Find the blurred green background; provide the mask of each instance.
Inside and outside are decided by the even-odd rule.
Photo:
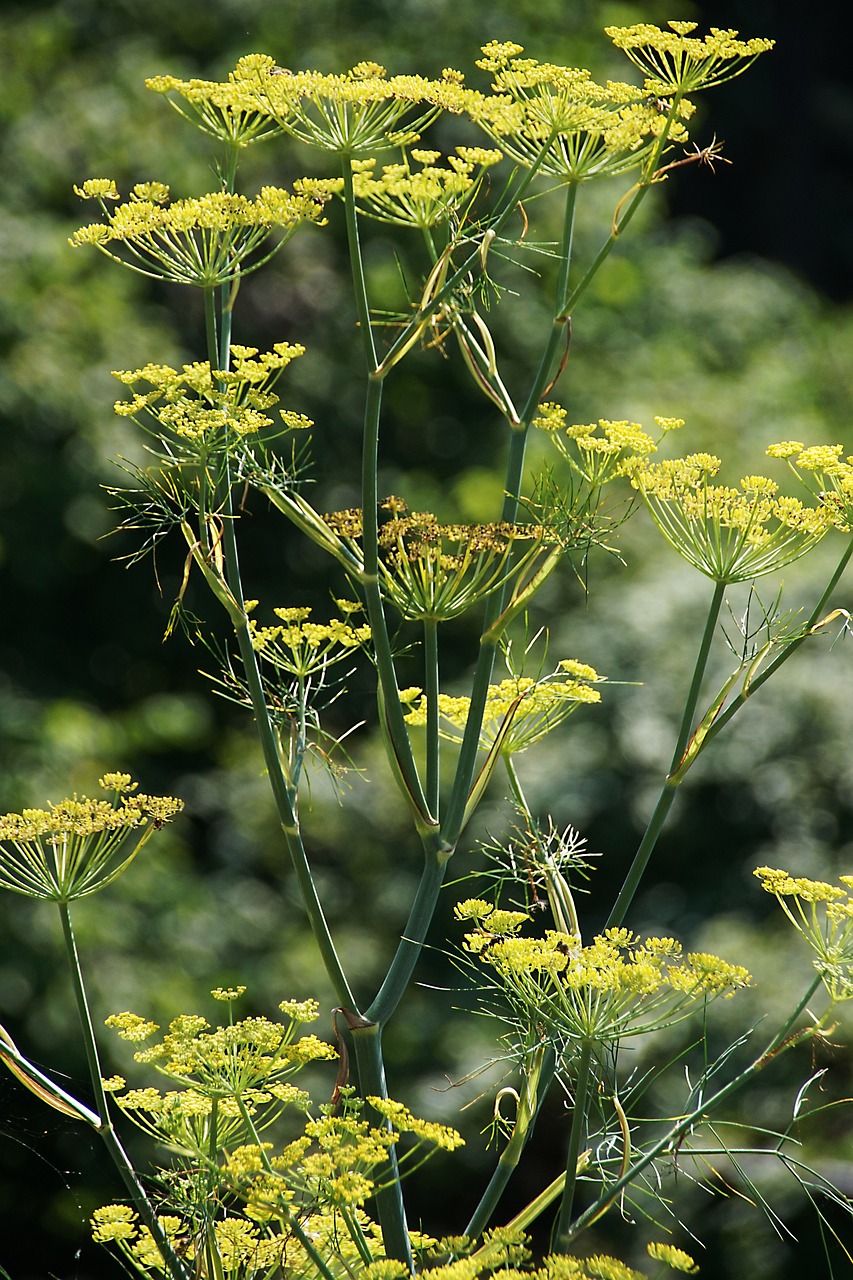
[[[799,7],[769,0],[713,4],[534,0],[460,4],[449,0],[298,0],[272,5],[263,0],[59,0],[4,6],[0,12],[0,425],[3,441],[0,492],[0,810],[91,790],[105,768],[129,769],[147,790],[181,794],[188,810],[114,889],[78,908],[78,932],[98,1020],[123,1007],[162,1019],[207,1005],[203,994],[216,983],[247,982],[255,1008],[268,1012],[285,996],[327,995],[283,858],[250,723],[210,691],[206,651],[162,634],[184,568],[180,547],[165,547],[156,564],[125,569],[105,486],[116,482],[115,456],[139,457],[139,440],[110,411],[118,390],[109,370],[200,356],[200,299],[157,287],[67,244],[67,235],[90,216],[70,189],[88,175],[169,182],[183,195],[209,188],[212,151],[142,83],[152,73],[222,77],[243,52],[270,52],[284,66],[339,70],[363,58],[433,74],[450,64],[473,76],[478,47],[489,38],[518,39],[531,55],[616,76],[627,74],[600,31],[606,24],[689,17],[779,42],[744,78],[703,98],[697,138],[723,137],[732,167],[685,169],[656,192],[578,314],[564,393],[574,421],[680,415],[689,423],[680,449],[713,448],[733,470],[761,470],[766,444],[785,438],[853,444],[853,250],[850,237],[853,94],[842,46]],[[796,658],[696,768],[674,813],[632,921],[748,963],[762,984],[737,1016],[784,1010],[809,961],[781,926],[750,875],[761,862],[827,878],[850,869],[853,828],[850,645],[823,637]],[[603,557],[592,563],[588,601],[568,572],[548,586],[535,620],[550,622],[554,655],[574,654],[621,682],[602,707],[520,764],[535,807],[579,828],[599,857],[589,904],[591,927],[599,925],[638,840],[668,756],[710,586],[685,570],[640,517],[628,527],[624,567]],[[313,417],[318,506],[352,503],[361,395],[338,210],[327,230],[302,234],[241,293],[237,338],[264,348],[281,339],[304,341],[310,353],[287,373],[285,403]],[[0,1077],[0,1263],[14,1280],[88,1280],[117,1270],[88,1240],[87,1214],[120,1191],[94,1141]],[[371,990],[401,929],[420,863],[375,741],[367,732],[356,739],[357,764],[342,805],[318,776],[308,826],[322,893],[360,990]],[[381,487],[470,520],[494,516],[500,496],[503,441],[487,402],[474,396],[457,364],[420,353],[390,382]],[[32,1058],[86,1092],[71,998],[51,910],[7,894],[0,898],[0,1020]],[[703,1241],[702,1274],[715,1280],[788,1280],[820,1256],[814,1221],[789,1180],[774,1173],[763,1186],[794,1239],[733,1194],[718,1202],[680,1182]],[[387,1040],[392,1093],[452,1120],[479,1085],[447,1090],[488,1052],[479,1020],[451,1014],[457,998],[414,989]],[[256,504],[243,524],[253,592],[270,604],[312,603],[324,618],[334,581],[323,562]],[[438,1218],[429,1228],[458,1230],[473,1203],[488,1100],[461,1116],[470,1140],[451,1187],[446,1166],[424,1187]],[[808,1154],[853,1194],[853,1129],[834,1115],[803,1135]],[[512,346],[508,373],[522,379],[543,327],[543,303],[531,300],[497,333]],[[514,1198],[519,1204],[554,1174],[562,1116],[559,1098]],[[785,575],[788,606],[810,608],[838,545]],[[276,143],[250,157],[246,179],[290,180],[307,163]],[[748,1101],[759,1123],[783,1112],[799,1077],[785,1066]],[[448,892],[421,978],[446,988],[457,980],[442,951],[454,897]],[[832,1068],[827,1098],[852,1088],[848,1025],[813,1065]],[[597,244],[617,194],[591,197],[578,229],[581,255]],[[395,293],[394,262],[380,233],[367,249],[377,297]],[[505,833],[508,819],[497,788],[470,838]],[[444,663],[450,680],[470,665],[472,632],[462,625]],[[598,1239],[602,1248],[631,1248],[609,1221]],[[356,691],[370,715],[369,675],[356,673]],[[220,627],[207,599],[191,594],[191,607]],[[536,230],[547,239],[550,215],[543,205]],[[853,607],[842,583],[836,604]],[[474,864],[461,850],[459,875]]]

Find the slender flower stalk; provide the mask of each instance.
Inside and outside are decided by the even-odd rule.
[[[150,1231],[160,1250],[173,1280],[187,1280],[188,1271],[175,1252],[114,1130],[104,1087],[99,1055],[68,902],[58,903],[66,953],[81,1027],[91,1083],[99,1120],[97,1130],[117,1168],[138,1213]]]
[[[243,592],[237,543],[230,474],[226,464],[226,471],[216,498],[222,521],[223,564],[220,572],[207,565],[208,577],[230,617],[245,673],[262,750],[287,847],[314,936],[328,975],[339,998],[347,1007],[356,1009],[356,1001],[337,953],[310,868],[298,821],[296,792],[284,776],[279,749],[261,679]],[[216,298],[212,289],[205,294],[210,366],[220,360],[215,338],[217,330]],[[229,366],[222,361],[226,373]]]
[[[362,259],[352,171],[348,156],[343,155],[344,197],[356,309],[368,375],[362,458],[363,565],[362,581],[368,616],[374,639],[382,712],[395,765],[420,825],[425,828],[431,825],[431,817],[412,753],[408,734],[402,716],[398,688],[380,588],[377,475],[380,420],[384,376],[380,374],[371,324],[369,303]]]
[[[561,346],[565,343],[568,332],[564,311],[571,259],[577,189],[575,183],[567,187],[559,259],[559,269],[552,327],[518,427],[511,433],[504,490],[502,520],[512,525],[518,516],[527,437],[539,403],[552,381]],[[442,825],[442,832],[447,845],[455,847],[464,824],[474,773],[481,728],[494,664],[498,637],[493,632],[494,624],[505,610],[509,588],[505,585],[497,588],[487,605],[480,650],[472,684],[470,707],[453,786]]]
[[[572,1121],[567,1152],[565,1183],[560,1205],[555,1234],[558,1249],[566,1246],[572,1219],[575,1189],[582,1148],[586,1143],[591,1071],[594,1047],[590,1041],[581,1045],[575,1074],[572,1113]]]
[[[705,740],[706,745],[727,725],[735,714],[742,708],[748,697],[754,694],[799,648],[816,630],[820,625],[830,601],[853,555],[853,538],[845,548],[823,592],[800,633],[787,642],[766,667],[755,675],[747,689],[740,692],[718,716],[708,730]]]
[[[675,797],[679,779],[674,779],[688,745],[709,654],[725,593],[725,583],[717,581],[711,600],[677,737],[669,772],[662,788],[640,844],[607,921],[607,928],[617,927],[622,924],[649,863]]]

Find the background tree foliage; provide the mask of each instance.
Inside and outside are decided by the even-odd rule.
[[[853,396],[849,158],[853,94],[817,28],[796,7],[770,3],[668,4],[507,0],[486,6],[441,0],[170,1],[59,0],[6,6],[0,19],[0,156],[0,426],[3,436],[0,520],[3,622],[0,632],[0,809],[16,809],[88,788],[104,769],[129,768],[147,788],[184,796],[188,815],[114,890],[79,913],[81,944],[100,1014],[137,1007],[158,1017],[194,1007],[212,983],[246,982],[259,1007],[288,995],[327,994],[281,858],[251,725],[197,674],[214,666],[203,647],[161,637],[184,570],[181,548],[164,548],[152,573],[114,563],[124,552],[104,486],[116,483],[114,456],[139,457],[139,443],[110,410],[118,391],[109,370],[197,357],[203,319],[196,299],[165,292],[67,245],[67,236],[83,219],[71,185],[89,174],[114,175],[120,186],[155,178],[188,195],[211,186],[210,153],[142,83],[152,73],[221,77],[245,51],[270,52],[281,65],[336,70],[369,56],[399,71],[466,70],[487,38],[519,40],[533,55],[609,73],[603,25],[680,16],[778,39],[777,51],[708,102],[706,133],[725,137],[734,166],[682,171],[648,201],[629,256],[614,255],[586,303],[570,355],[572,419],[686,417],[691,448],[714,448],[732,467],[753,468],[772,439],[851,440]],[[851,868],[853,775],[848,718],[853,692],[848,647],[825,638],[798,657],[691,776],[660,847],[654,884],[637,902],[633,922],[742,959],[782,1005],[786,973],[805,963],[750,878],[759,861],[829,878]],[[590,566],[590,600],[569,573],[549,586],[532,622],[551,616],[553,651],[576,653],[626,685],[613,689],[599,715],[548,745],[524,774],[533,798],[602,852],[594,890],[605,907],[643,827],[700,627],[706,584],[688,573],[639,517],[625,546],[633,574],[603,556]],[[75,1127],[36,1111],[13,1079],[0,1079],[0,1263],[15,1280],[107,1274],[109,1261],[88,1243],[88,1212],[116,1188]],[[318,476],[327,457],[354,461],[361,402],[346,389],[353,323],[335,211],[330,229],[302,235],[252,284],[238,340],[265,348],[278,339],[304,341],[309,353],[288,375],[288,402],[314,419]],[[468,519],[491,518],[500,489],[502,443],[486,402],[472,392],[457,361],[427,351],[390,383],[385,491],[405,488],[411,504]],[[340,942],[368,980],[386,958],[371,949],[371,920],[391,945],[416,867],[395,856],[403,818],[396,795],[369,768],[379,746],[367,737],[354,740],[354,758],[375,780],[349,773],[347,814],[321,776],[312,795],[320,881]],[[57,965],[55,924],[31,902],[0,898],[0,1020],[42,1062],[77,1073],[74,1011]],[[729,1202],[697,1200],[705,1277],[795,1277],[811,1247],[811,1220],[784,1184],[767,1191],[800,1241],[797,1245],[760,1220],[745,1233],[735,1177]],[[412,1101],[468,1074],[480,1061],[476,1020],[452,1019],[415,989],[386,1047]],[[259,506],[246,521],[273,601],[282,588],[323,610],[329,597],[322,560],[292,546]],[[849,1195],[852,1135],[827,1124],[816,1158],[849,1169],[833,1176]],[[809,567],[785,575],[788,607],[810,606]],[[453,1230],[464,1185],[432,1189]],[[478,1082],[442,1093],[449,1117],[479,1092]],[[394,304],[399,284],[377,260],[372,287]],[[437,951],[419,977],[452,985],[452,970]],[[276,178],[284,150],[258,152],[257,179]],[[472,1161],[489,1100],[467,1113]],[[837,1080],[852,1075],[848,1051],[827,1049]],[[477,834],[488,839],[505,820],[487,806]],[[345,507],[354,497],[344,486],[321,495],[326,507]],[[468,665],[470,636],[460,624],[457,668]],[[759,1093],[753,1101],[758,1121],[770,1102]],[[538,1158],[550,1159],[544,1124]]]

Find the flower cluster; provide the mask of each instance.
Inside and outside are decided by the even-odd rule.
[[[599,487],[613,479],[632,474],[638,461],[644,459],[657,450],[657,443],[639,424],[626,421],[600,420],[596,423],[567,425],[567,410],[558,404],[543,402],[539,407],[539,414],[533,421],[533,426],[547,433],[555,447],[574,472],[591,487]],[[662,434],[685,425],[682,419],[656,416],[654,420]]]
[[[315,1020],[319,1007],[313,1002],[284,1002],[281,1007],[288,1022],[273,1021],[264,1017],[252,1017],[220,1027],[212,1027],[202,1015],[182,1015],[174,1020],[161,1041],[136,1052],[136,1061],[153,1065],[165,1076],[212,1099],[240,1098],[246,1090],[265,1088],[288,1077],[308,1062],[337,1057],[331,1046],[312,1035],[296,1037],[296,1030],[301,1023]],[[134,1043],[151,1038],[159,1028],[135,1014],[126,1012],[108,1017],[107,1025],[113,1027],[120,1037]]]
[[[778,494],[777,484],[765,476],[744,476],[738,488],[712,484],[721,464],[719,457],[698,453],[681,458],[654,463],[643,462],[632,471],[632,484],[640,491],[657,526],[682,557],[714,581],[731,583],[748,581],[784,567],[813,549],[832,525],[826,506],[809,507],[792,497]]]
[[[788,460],[796,475],[817,497],[825,507],[829,517],[835,526],[846,532],[853,530],[853,455],[842,459],[843,445],[828,445],[806,446],[800,441],[782,441],[769,446],[766,451],[769,456]]]
[[[401,1103],[370,1096],[364,1101],[387,1123],[373,1124],[363,1116],[365,1103],[349,1089],[343,1090],[339,1109],[323,1107],[319,1118],[307,1120],[302,1135],[286,1145],[279,1154],[249,1144],[230,1154],[226,1167],[232,1185],[247,1205],[248,1216],[263,1221],[280,1217],[285,1205],[315,1212],[331,1209],[359,1210],[381,1183],[381,1169],[391,1148],[397,1148],[403,1134],[410,1140],[405,1150],[398,1155],[398,1166],[404,1171],[419,1158],[422,1148],[429,1147],[428,1155],[440,1150],[454,1151],[463,1141],[457,1131],[442,1124],[417,1118]]]
[[[338,1103],[311,1117],[310,1097],[286,1080],[306,1064],[337,1057],[331,1046],[310,1035],[296,1035],[298,1025],[316,1018],[318,1007],[315,1001],[282,1001],[286,1024],[255,1016],[214,1028],[203,1017],[186,1014],[174,1020],[161,1041],[135,1055],[184,1087],[164,1093],[155,1088],[130,1089],[116,1098],[118,1105],[144,1130],[169,1146],[182,1164],[182,1217],[161,1218],[161,1225],[173,1248],[180,1239],[182,1255],[190,1259],[215,1251],[223,1276],[263,1276],[274,1262],[300,1275],[311,1259],[324,1258],[335,1276],[351,1275],[368,1247],[381,1257],[380,1233],[362,1209],[380,1183],[389,1152],[405,1134],[408,1142],[397,1163],[404,1168],[439,1150],[454,1150],[463,1140],[453,1128],[416,1117],[401,1103],[372,1096],[362,1102],[349,1087],[340,1090]],[[138,1270],[164,1275],[167,1269],[157,1244],[128,1207],[110,1204],[95,1212],[92,1222],[95,1240],[111,1244]],[[286,1107],[304,1114],[300,1133],[280,1148],[258,1137]],[[106,1020],[132,1044],[151,1037],[159,1028],[137,1015],[124,1012]],[[244,992],[243,988],[213,991],[214,998],[231,1002]],[[104,1082],[114,1094],[125,1087],[122,1078]],[[378,1123],[363,1116],[366,1105],[378,1116]]]
[[[179,113],[213,137],[232,146],[246,146],[281,133],[281,128],[264,113],[258,110],[246,96],[245,85],[268,73],[272,61],[267,55],[247,55],[239,59],[226,82],[212,82],[199,79],[182,80],[170,75],[160,75],[146,80],[146,87],[151,91],[163,94]]]
[[[566,719],[580,706],[601,702],[600,691],[593,686],[604,679],[591,666],[573,659],[563,659],[554,672],[539,678],[515,675],[489,687],[480,737],[480,749],[488,752],[497,747],[501,754],[508,756],[524,751],[543,738]],[[441,731],[444,738],[461,743],[470,710],[470,697],[439,694],[439,713],[443,722]],[[405,719],[412,725],[425,725],[427,716],[427,698],[418,687],[401,691],[401,699],[408,709]]]
[[[635,86],[618,82],[596,83],[587,71],[519,57],[524,50],[518,44],[494,42],[484,45],[478,66],[494,74],[493,95],[471,103],[470,114],[513,160],[527,167],[535,164],[543,174],[565,181],[578,182],[623,173],[641,166],[653,151],[665,130],[672,141],[686,141],[685,123],[692,113],[692,105],[680,100],[672,116],[670,103],[662,110],[656,96],[639,93]]]
[[[697,24],[689,21],[671,21],[666,30],[647,23],[639,23],[624,28],[608,27],[604,30],[613,42],[646,77],[645,88],[649,94],[667,96],[694,93],[726,82],[746,70],[758,56],[774,47],[774,40],[759,38],[741,41],[736,31],[714,28],[702,39],[693,35]]]
[[[481,524],[442,523],[432,512],[410,512],[402,500],[392,496],[381,504],[390,516],[379,527],[380,573],[385,594],[406,619],[443,622],[461,615],[509,579],[527,576],[543,549],[558,550],[556,534],[541,525],[500,522]],[[362,513],[355,508],[326,515],[325,523],[361,560]],[[512,555],[522,544],[527,544],[521,554]]]
[[[152,1087],[126,1089],[122,1076],[104,1082],[118,1105],[142,1130],[189,1156],[209,1152],[211,1140],[225,1147],[250,1140],[256,1133],[270,1126],[287,1107],[306,1113],[310,1104],[309,1096],[289,1081],[307,1063],[334,1059],[337,1055],[331,1046],[313,1035],[296,1035],[301,1024],[315,1020],[319,1008],[315,1001],[285,1001],[279,1006],[287,1021],[276,1021],[263,1017],[252,1017],[214,1028],[201,1015],[183,1015],[172,1022],[163,1040],[136,1051],[135,1060],[150,1064],[182,1088],[165,1091]],[[127,1043],[144,1044],[159,1030],[157,1024],[126,1011],[105,1020]],[[213,992],[214,998],[236,1000],[245,988]]]
[[[476,1280],[495,1275],[521,1280],[646,1280],[646,1274],[609,1255],[596,1254],[581,1258],[564,1254],[548,1255],[537,1268],[530,1268],[525,1242],[504,1241],[509,1229],[488,1231],[486,1247],[469,1256],[473,1243],[460,1236],[444,1241],[412,1232],[426,1261],[417,1271],[428,1280]],[[316,1262],[297,1235],[270,1231],[268,1223],[230,1216],[214,1223],[204,1247],[187,1237],[187,1224],[174,1215],[164,1215],[158,1220],[172,1247],[190,1262],[216,1258],[222,1280],[266,1280],[272,1273],[298,1277],[316,1274]],[[338,1214],[315,1212],[304,1224],[315,1254],[323,1260],[325,1273],[339,1280],[405,1280],[411,1273],[405,1263],[384,1257],[377,1226],[361,1213],[357,1217],[361,1249],[340,1228]],[[94,1240],[114,1246],[126,1262],[146,1276],[167,1274],[160,1253],[147,1230],[130,1207],[114,1203],[95,1210],[91,1221]],[[681,1273],[695,1274],[699,1267],[688,1253],[667,1243],[653,1242],[646,1247],[651,1259]],[[445,1260],[456,1254],[456,1261]]]
[[[442,110],[460,114],[475,95],[464,87],[460,73],[447,69],[437,81],[414,75],[388,76],[384,67],[372,62],[362,62],[344,74],[325,74],[312,70],[294,72],[277,67],[272,58],[257,56],[238,65],[239,74],[231,77],[227,93],[230,110],[260,114],[286,133],[308,144],[329,152],[349,156],[375,154],[393,147],[416,144],[422,131]]]
[[[152,796],[138,793],[128,774],[112,773],[99,780],[103,790],[113,795],[112,800],[76,796],[63,800],[45,810],[29,809],[0,816],[0,886],[33,898],[64,903],[99,891],[113,882],[122,873],[154,832],[171,820],[183,809],[183,803],[175,798]]]
[[[526,912],[505,911],[484,900],[475,899],[458,904],[457,918],[476,921],[478,927],[463,938],[465,951],[491,967],[516,1016],[548,1029],[557,1041],[571,1049],[578,1042],[605,1044],[667,1027],[689,1016],[699,1005],[719,997],[728,997],[751,981],[747,969],[706,953],[683,954],[680,943],[669,937],[652,937],[642,941],[625,928],[609,929],[585,947],[577,935],[551,929],[541,937],[525,936],[519,931],[530,918]]]
[[[853,875],[842,875],[839,879],[844,887],[801,877],[793,877],[783,870],[760,866],[754,873],[760,879],[764,890],[775,896],[784,913],[815,953],[815,965],[832,1000],[836,1002],[853,998],[853,881]]]
[[[70,239],[71,246],[93,245],[115,261],[153,278],[207,288],[227,284],[264,264],[303,222],[322,222],[323,205],[333,194],[326,184],[304,180],[298,191],[289,192],[277,187],[264,187],[254,199],[226,191],[212,192],[196,198],[171,201],[168,187],[160,183],[136,184],[129,200],[109,208],[107,202],[121,201],[119,192],[111,179],[90,179],[74,190],[82,198],[97,198],[106,220],[79,228]],[[247,261],[274,230],[279,236],[273,248],[251,262]]]
[[[267,414],[279,401],[271,389],[289,362],[305,353],[302,345],[278,342],[270,352],[260,353],[257,348],[234,344],[231,348],[232,366],[227,370],[212,369],[207,361],[184,365],[180,371],[165,365],[152,364],[133,370],[114,371],[114,376],[133,392],[132,399],[117,402],[113,408],[118,416],[135,418],[147,430],[146,418],[154,419],[156,435],[179,441],[183,452],[204,453],[215,444],[255,435],[275,426],[278,431],[306,429],[313,425],[309,418],[289,410],[277,410],[280,426]]]
[[[291,607],[272,610],[280,620],[278,625],[258,626],[252,618],[249,622],[253,649],[278,670],[304,680],[351,656],[354,650],[366,644],[371,634],[369,624],[354,625],[340,618],[335,618],[326,623],[318,623],[308,620],[312,610],[308,607]],[[339,607],[360,608],[339,600]]]
[[[224,1280],[262,1280],[272,1274],[284,1274],[296,1277],[313,1274],[313,1259],[295,1235],[270,1230],[267,1224],[232,1214],[211,1223],[204,1237],[192,1238],[192,1224],[175,1215],[160,1216],[159,1222],[173,1250],[195,1268],[207,1267],[215,1258],[216,1273]],[[95,1210],[91,1220],[93,1240],[113,1247],[134,1275],[166,1277],[172,1274],[148,1228],[142,1225],[128,1205],[110,1204]],[[324,1259],[331,1274],[338,1280],[352,1276],[361,1259],[357,1246],[340,1232],[336,1215],[315,1213],[305,1222],[317,1251]],[[365,1237],[376,1237],[378,1230],[365,1223]]]
[[[485,170],[502,160],[502,152],[492,149],[459,146],[444,166],[438,165],[440,152],[414,148],[409,155],[421,167],[413,170],[409,159],[384,166],[377,177],[375,170],[375,160],[353,161],[355,196],[361,210],[379,221],[426,230],[458,218],[471,203],[482,183]]]

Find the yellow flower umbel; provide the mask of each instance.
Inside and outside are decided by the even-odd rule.
[[[554,446],[577,476],[592,488],[597,488],[619,477],[632,474],[638,461],[657,451],[657,443],[639,424],[626,421],[600,420],[596,423],[567,425],[567,410],[558,404],[543,402],[539,408],[539,414],[533,421],[533,426],[547,433]],[[684,420],[657,416],[654,421],[662,434],[684,426]]]
[[[460,73],[446,70],[438,81],[415,75],[388,76],[385,68],[373,62],[362,62],[344,74],[324,74],[314,70],[290,72],[276,67],[272,59],[258,58],[251,74],[238,81],[245,107],[263,114],[285,132],[304,142],[328,152],[352,156],[376,154],[389,148],[416,144],[423,129],[443,110],[458,113],[464,109],[472,94],[462,86]]]
[[[279,1005],[287,1020],[281,1022],[257,1016],[212,1029],[202,1016],[185,1015],[173,1020],[162,1042],[136,1052],[136,1060],[153,1064],[162,1074],[183,1087],[165,1092],[152,1087],[113,1092],[117,1104],[143,1131],[188,1153],[207,1153],[212,1136],[223,1146],[248,1141],[256,1131],[270,1126],[287,1107],[306,1112],[310,1097],[289,1081],[307,1063],[336,1058],[334,1048],[312,1035],[296,1036],[300,1025],[315,1020],[319,1008],[314,1001],[286,1001]],[[150,1039],[159,1027],[129,1011],[106,1019],[121,1038],[135,1045]],[[230,991],[214,990],[214,998],[231,1001],[243,994],[244,987]]]
[[[318,1010],[317,1004],[285,1002],[282,1007],[288,1022],[275,1022],[264,1017],[253,1017],[212,1029],[201,1015],[183,1015],[175,1019],[160,1042],[137,1052],[135,1056],[138,1061],[152,1064],[167,1077],[210,1098],[240,1098],[245,1090],[266,1087],[287,1078],[309,1061],[333,1059],[337,1056],[333,1048],[313,1035],[295,1037],[300,1023],[315,1020]],[[155,1023],[147,1023],[131,1012],[108,1017],[107,1025],[114,1027],[120,1036],[132,1042],[150,1038],[158,1029]]]
[[[754,873],[761,880],[764,890],[775,896],[784,913],[815,953],[814,963],[832,1000],[836,1002],[853,998],[853,874],[839,877],[843,887],[801,877],[793,877],[783,870],[760,866]]]
[[[103,790],[112,794],[112,800],[78,797],[63,800],[46,810],[26,809],[20,814],[10,813],[0,817],[0,887],[37,899],[65,903],[97,892],[112,883],[123,872],[154,832],[179,813],[184,806],[179,799],[138,794],[128,774],[106,774],[99,782]]]
[[[805,446],[800,441],[782,441],[769,446],[766,452],[769,457],[787,459],[796,476],[816,497],[823,504],[832,523],[844,532],[853,532],[853,455],[842,459],[843,445],[827,445]]]
[[[487,752],[496,749],[505,757],[525,751],[566,720],[579,706],[599,703],[601,695],[594,685],[604,680],[590,665],[565,658],[553,673],[537,679],[527,676],[513,676],[489,687],[480,738],[480,749]],[[470,708],[470,698],[440,694],[439,712],[443,722],[441,733],[447,739],[461,744]],[[406,719],[412,725],[426,724],[427,704],[419,689],[409,689],[401,694],[409,708]]]
[[[211,451],[245,437],[310,428],[312,420],[290,410],[276,410],[278,421],[267,415],[280,401],[271,389],[284,369],[305,351],[300,344],[276,343],[271,352],[259,353],[256,348],[234,344],[231,348],[232,361],[230,370],[212,370],[207,361],[184,365],[180,372],[168,366],[150,364],[140,369],[114,372],[114,376],[134,393],[131,400],[117,402],[113,409],[118,416],[132,418],[148,432],[174,445],[169,455],[204,459]]]
[[[671,21],[664,30],[646,22],[626,27],[608,27],[604,30],[614,43],[646,77],[645,88],[648,93],[662,96],[690,94],[724,83],[745,71],[760,54],[773,48],[775,41],[756,37],[746,41],[739,40],[737,31],[711,28],[710,33],[701,39],[693,35],[697,23],[685,21]]]
[[[643,463],[632,472],[632,484],[640,491],[659,530],[686,561],[718,583],[747,582],[788,565],[810,551],[832,526],[826,507],[807,507],[794,498],[778,494],[775,482],[763,476],[745,476],[737,489],[712,483],[721,465],[719,457],[698,453],[679,459]]]
[[[460,146],[456,148],[457,154],[449,157],[446,166],[437,165],[440,152],[413,148],[409,156],[421,167],[413,170],[409,159],[383,167],[379,176],[374,173],[375,161],[354,161],[353,187],[360,211],[380,221],[427,230],[447,222],[452,218],[458,220],[474,199],[482,183],[485,170],[501,160],[503,154],[498,150]]]
[[[254,198],[225,191],[172,202],[168,187],[160,183],[136,184],[129,200],[110,209],[106,203],[121,200],[114,183],[107,179],[90,179],[74,190],[82,198],[96,198],[100,204],[106,220],[80,228],[70,239],[71,246],[93,245],[111,259],[152,278],[207,288],[229,283],[266,263],[304,222],[322,223],[322,206],[332,195],[327,183],[305,181],[299,191],[290,192],[269,185]],[[249,261],[265,240],[276,232],[278,237],[272,248]]]
[[[350,657],[356,649],[363,647],[370,638],[370,628],[367,624],[352,625],[342,619],[332,619],[327,623],[316,623],[309,620],[311,609],[307,607],[278,608],[273,611],[281,621],[276,625],[259,627],[252,618],[249,623],[253,648],[267,662],[277,669],[298,679],[305,680],[321,675],[331,666]]]
[[[655,1242],[647,1244],[647,1252],[651,1258],[664,1264],[673,1270],[688,1274],[694,1274],[698,1272],[699,1268],[692,1256],[680,1249],[667,1243]]]
[[[227,1217],[212,1224],[206,1238],[196,1241],[190,1237],[194,1226],[175,1215],[162,1215],[159,1222],[173,1250],[189,1264],[207,1268],[215,1258],[216,1274],[223,1280],[244,1280],[248,1277],[263,1277],[300,1260],[298,1246],[279,1235],[269,1237],[263,1227],[238,1217]],[[96,1242],[111,1246],[123,1261],[129,1273],[147,1277],[155,1276],[170,1277],[174,1274],[165,1262],[150,1232],[128,1206],[110,1204],[95,1210],[91,1220],[92,1237]],[[193,1274],[204,1273],[193,1266]]]
[[[513,1013],[528,1025],[545,1027],[558,1043],[571,1052],[578,1043],[603,1045],[661,1029],[687,1018],[696,1008],[710,1000],[729,996],[751,982],[748,970],[706,953],[683,954],[680,943],[670,937],[640,940],[627,929],[608,929],[585,947],[577,935],[549,929],[543,937],[524,937],[519,930],[530,917],[526,913],[502,911],[481,900],[460,903],[456,910],[457,918],[477,920],[477,929],[465,935],[464,949],[493,969],[498,987],[505,993]]]
[[[556,560],[561,552],[556,534],[540,525],[511,524],[503,522],[471,525],[440,522],[432,512],[410,512],[401,498],[390,497],[381,504],[391,516],[379,526],[380,569],[383,592],[406,619],[440,623],[461,615],[510,578],[529,580],[540,553],[549,550]],[[326,527],[349,548],[357,562],[361,563],[362,512],[356,508],[328,514],[324,520]]]
[[[215,1274],[240,1280],[265,1274],[276,1261],[292,1275],[315,1274],[318,1255],[326,1264],[323,1274],[344,1278],[358,1273],[367,1256],[383,1257],[380,1234],[362,1208],[387,1177],[388,1154],[405,1134],[409,1139],[396,1164],[404,1172],[438,1150],[451,1151],[463,1143],[459,1134],[448,1126],[416,1117],[402,1103],[371,1096],[365,1100],[380,1119],[364,1118],[365,1102],[343,1087],[335,1104],[321,1107],[319,1116],[307,1115],[295,1137],[279,1148],[257,1136],[287,1105],[308,1113],[311,1099],[283,1079],[305,1064],[336,1056],[331,1047],[311,1036],[294,1037],[295,1024],[316,1018],[316,1002],[283,1001],[280,1008],[292,1020],[288,1026],[257,1017],[211,1029],[204,1018],[187,1016],[174,1020],[162,1043],[135,1055],[187,1087],[165,1094],[150,1088],[130,1090],[116,1101],[139,1126],[168,1145],[180,1163],[182,1220],[163,1220],[168,1239],[182,1238],[181,1256],[219,1261]],[[150,1236],[130,1210],[113,1204],[96,1211],[92,1221],[95,1239],[115,1246],[138,1270],[141,1264],[162,1275],[166,1269]],[[130,1013],[108,1019],[131,1042],[150,1037],[157,1027]],[[213,992],[215,998],[237,998],[243,989]]]
[[[685,121],[693,113],[689,103],[680,102],[672,119],[668,103],[661,112],[660,103],[630,84],[612,82],[599,86],[586,70],[569,68],[520,57],[523,49],[517,44],[492,42],[482,48],[483,57],[476,65],[494,74],[493,97],[474,100],[469,109],[473,118],[515,162],[528,167],[536,162],[541,173],[564,181],[578,182],[620,174],[640,167],[653,151],[665,128],[671,141],[686,141]]]
[[[245,83],[251,84],[259,75],[267,75],[274,64],[267,55],[247,55],[239,59],[226,82],[211,82],[195,78],[187,81],[166,74],[146,79],[146,87],[152,91],[163,94],[178,113],[218,140],[230,145],[242,147],[281,134],[281,128],[264,113],[260,112],[246,96]]]

